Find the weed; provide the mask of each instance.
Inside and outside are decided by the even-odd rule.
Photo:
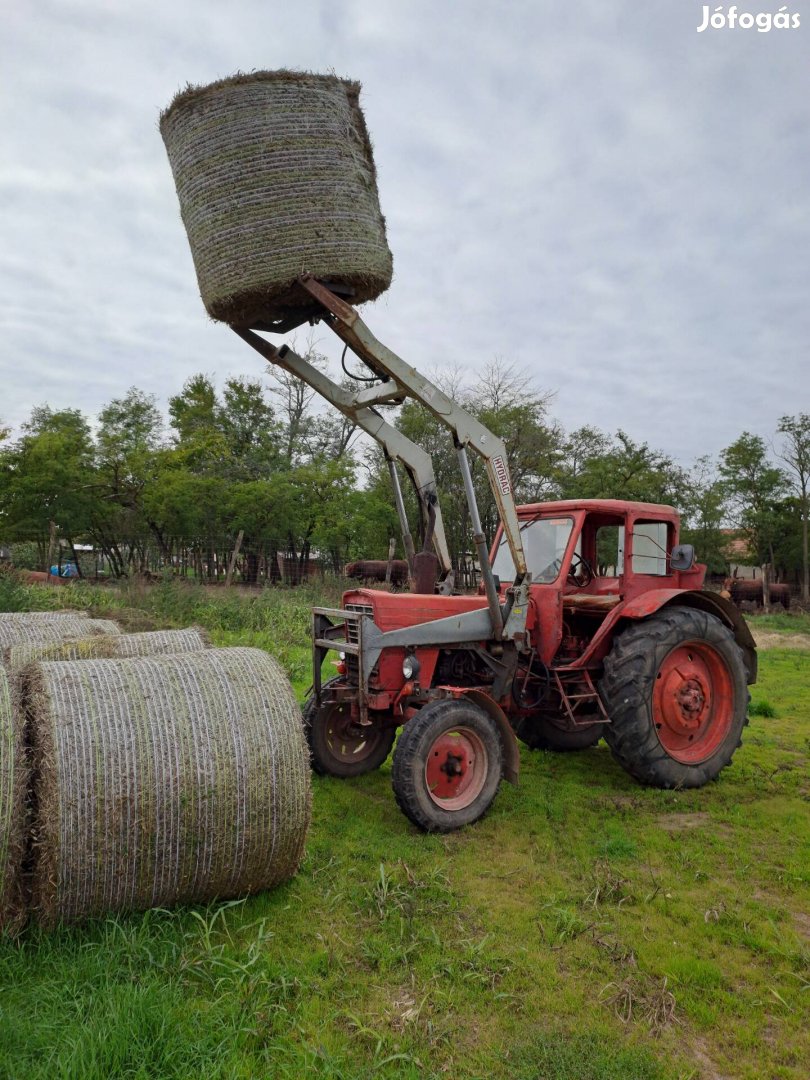
[[[630,882],[613,871],[609,863],[603,861],[598,863],[594,866],[591,876],[590,887],[584,901],[585,905],[595,908],[607,904],[616,904],[620,905],[627,902],[633,902],[634,897],[629,888]]]
[[[752,701],[749,707],[749,715],[769,718],[773,718],[777,716],[776,710],[770,702],[764,699],[761,699],[756,701]]]
[[[679,1022],[675,1015],[676,1003],[674,995],[668,988],[666,976],[660,980],[638,975],[626,978],[621,983],[609,982],[600,993],[599,998],[625,1025],[635,1021],[644,1023],[653,1034],[658,1034],[671,1025]]]

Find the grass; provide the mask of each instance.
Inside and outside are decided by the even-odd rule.
[[[780,611],[765,615],[748,615],[747,620],[753,629],[769,630],[790,632],[795,634],[799,633],[810,634],[810,612],[797,610],[786,612]]]
[[[33,1078],[184,1077],[506,1077],[522,1080],[682,1080],[721,1076],[805,1078],[810,1057],[810,728],[810,652],[776,648],[762,653],[755,697],[774,713],[753,715],[743,746],[719,782],[699,791],[669,792],[640,788],[614,763],[604,744],[579,754],[522,753],[521,786],[504,785],[488,817],[471,829],[444,837],[420,835],[397,810],[390,791],[390,766],[351,782],[315,777],[313,821],[305,864],[292,883],[239,904],[113,918],[46,936],[32,932],[17,943],[0,943],[0,1076]],[[315,594],[271,590],[255,599],[163,585],[148,591],[24,589],[27,606],[70,603],[117,615],[134,629],[194,622],[207,626],[219,643],[253,643],[281,655],[301,695],[309,682],[308,607]]]

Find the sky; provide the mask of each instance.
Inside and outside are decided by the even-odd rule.
[[[138,0],[0,0],[0,423],[18,430],[35,405],[78,408],[90,416],[134,385],[156,395],[162,408],[192,374],[261,376],[263,362],[226,327],[209,320],[202,306],[169,166],[156,122],[178,89],[250,69],[301,68],[360,79],[395,266],[392,288],[362,313],[374,334],[406,360],[429,373],[460,369],[471,379],[497,356],[525,372],[528,387],[554,393],[550,413],[568,430],[587,424],[626,432],[687,464],[702,454],[716,455],[745,429],[771,439],[780,415],[810,412],[810,274],[810,2],[790,3],[805,25],[790,30],[698,29],[704,6],[691,0],[533,2],[437,0],[230,0]],[[738,11],[775,12],[779,4],[755,0]],[[331,349],[325,329],[317,343]]]

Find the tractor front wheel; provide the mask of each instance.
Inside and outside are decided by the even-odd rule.
[[[605,673],[599,688],[611,722],[604,727],[604,736],[616,760],[641,783],[663,788],[697,788],[716,778],[731,761],[747,720],[747,682],[743,654],[730,631],[716,616],[694,609],[674,606],[628,627],[616,640],[605,662]]]
[[[349,703],[324,703],[319,708],[313,696],[305,704],[303,712],[304,727],[309,747],[312,768],[318,774],[346,778],[354,777],[379,768],[388,757],[394,742],[396,731],[395,726],[383,727],[376,721],[369,725],[362,725],[353,717]],[[336,680],[331,680],[323,686],[326,691]]]
[[[427,832],[449,832],[474,823],[485,814],[497,794],[502,774],[503,756],[499,734],[487,714],[475,705],[462,700],[447,699],[426,705],[404,727],[394,754],[392,770],[392,785],[398,806],[415,825]]]

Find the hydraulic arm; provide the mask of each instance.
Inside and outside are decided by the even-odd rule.
[[[419,402],[450,430],[456,447],[495,634],[500,638],[508,612],[502,612],[489,564],[466,452],[468,447],[483,459],[516,570],[516,586],[528,584],[527,568],[503,442],[425,377],[377,340],[354,308],[325,285],[306,274],[298,282],[312,298],[312,305],[303,309],[296,320],[247,328],[234,328],[236,333],[268,360],[301,379],[381,444],[389,464],[406,552],[413,566],[414,548],[395,465],[400,461],[413,483],[419,499],[421,512],[447,584],[451,565],[437,494],[434,470],[429,456],[385,420],[377,406],[402,403],[407,397]],[[378,381],[359,391],[345,389],[285,345],[277,348],[254,331],[260,329],[284,332],[308,320],[322,320],[372,372]]]

